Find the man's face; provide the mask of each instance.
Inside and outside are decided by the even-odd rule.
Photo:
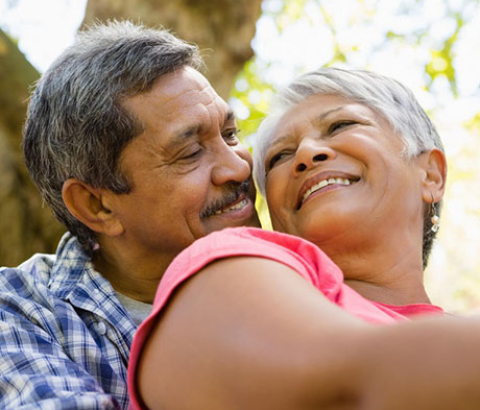
[[[124,229],[122,236],[137,254],[147,260],[169,261],[196,239],[226,227],[244,226],[260,226],[254,206],[255,192],[251,176],[251,157],[248,151],[239,143],[235,119],[227,104],[219,97],[204,77],[194,69],[186,67],[160,77],[149,91],[125,100],[123,106],[143,124],[144,132],[130,143],[122,152],[119,165],[131,184],[131,193],[114,196],[115,211]]]

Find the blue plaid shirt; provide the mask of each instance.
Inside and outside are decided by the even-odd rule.
[[[128,405],[126,382],[127,366],[130,348],[136,327],[117,298],[111,284],[96,271],[74,237],[67,233],[61,241],[56,255],[37,255],[16,268],[0,268],[0,409],[90,409],[126,409]]]

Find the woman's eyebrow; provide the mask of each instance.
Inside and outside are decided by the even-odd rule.
[[[319,126],[326,118],[341,111],[345,110],[345,107],[343,106],[339,106],[341,107],[334,108],[327,111],[319,115],[315,118],[314,117],[313,123],[315,126]]]
[[[276,147],[279,146],[292,139],[292,135],[290,134],[286,134],[282,136],[275,139],[268,147],[265,152],[265,158],[263,159],[267,160],[267,156],[272,155],[270,154],[275,153],[275,150],[279,148]]]
[[[271,143],[267,149],[269,151],[273,148],[274,148],[278,145],[280,145],[291,138],[292,137],[290,134],[286,134],[277,138]]]
[[[312,122],[315,126],[319,126],[326,118],[336,113],[345,109],[344,105],[339,107],[335,108],[334,108],[322,113],[314,118]],[[277,138],[270,144],[269,149],[269,150],[277,145],[284,143],[287,140],[291,139],[292,136],[290,134],[286,134]]]

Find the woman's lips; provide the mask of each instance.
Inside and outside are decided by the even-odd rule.
[[[339,186],[349,186],[359,181],[360,178],[351,174],[336,171],[338,172],[323,172],[309,179],[303,184],[298,196],[297,206],[297,210],[299,210],[305,202],[309,199],[312,194],[322,190],[326,190],[330,187]]]

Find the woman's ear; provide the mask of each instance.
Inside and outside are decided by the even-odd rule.
[[[71,178],[64,182],[62,190],[62,198],[67,208],[74,217],[95,232],[110,236],[118,236],[122,234],[124,230],[123,226],[110,205],[109,195],[113,194],[103,189],[97,189],[84,182],[73,178]]]
[[[447,174],[447,164],[445,156],[443,152],[436,148],[435,148],[422,154],[421,165],[423,169],[424,173],[423,172],[424,177],[422,183],[422,194],[423,200],[427,203],[432,203],[432,197],[435,203],[439,202],[442,198],[444,194]]]

